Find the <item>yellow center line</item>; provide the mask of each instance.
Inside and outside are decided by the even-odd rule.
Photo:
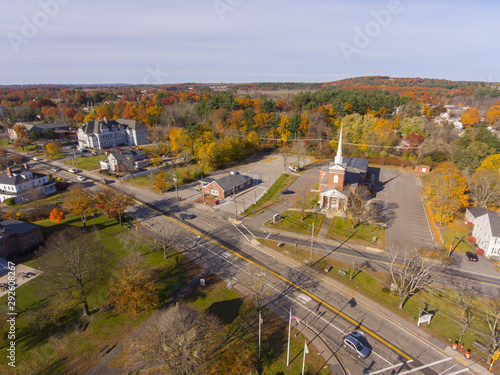
[[[160,215],[194,233],[220,247],[228,251],[234,255],[267,272],[297,289],[328,308],[348,321],[357,326],[377,340],[408,360],[412,360],[409,356],[361,324],[322,300],[306,290],[278,274],[251,260],[239,254],[214,240],[205,236],[204,235],[172,218],[167,216],[155,209],[150,207],[143,203],[134,199],[134,201]]]

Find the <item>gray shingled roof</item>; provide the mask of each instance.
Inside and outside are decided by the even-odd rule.
[[[0,235],[2,234],[1,230],[4,229],[7,234],[22,234],[30,231],[40,226],[37,225],[32,223],[29,223],[18,220],[10,219],[6,219],[8,220],[0,221]]]
[[[111,132],[128,128],[136,130],[146,129],[146,126],[142,124],[135,120],[123,119],[119,119],[117,120],[107,120],[107,123],[103,121],[97,120],[92,120],[83,125],[81,129],[85,134],[89,134],[102,133],[104,128]]]
[[[250,177],[241,175],[242,174],[231,174],[229,175],[224,177],[216,180],[214,181],[225,191],[229,191],[234,187],[244,184]]]
[[[26,182],[31,180],[30,178],[25,178],[21,177],[27,175],[30,171],[23,169],[21,170],[13,170],[12,173],[13,173],[12,177],[9,177],[7,173],[0,175],[0,184],[17,185],[19,185]],[[32,179],[34,179],[44,177],[44,175],[39,173],[31,172],[34,175]]]
[[[477,218],[484,215],[489,213],[496,214],[496,212],[483,208],[474,207],[470,207],[466,210],[475,218]]]
[[[132,160],[136,161],[145,159],[146,158],[145,153],[145,151],[141,149],[136,149],[138,150],[122,151],[110,151],[110,152],[117,161],[117,162],[122,163],[128,160]]]

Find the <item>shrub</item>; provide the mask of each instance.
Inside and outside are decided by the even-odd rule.
[[[4,202],[7,206],[11,207],[15,205],[15,198],[11,197],[13,198],[7,198],[3,200],[3,204]]]

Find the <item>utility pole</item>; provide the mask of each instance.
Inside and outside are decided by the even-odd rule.
[[[313,221],[312,227],[311,240],[310,257],[310,266],[312,266],[312,258],[313,250],[314,234],[314,223]]]
[[[238,219],[237,210],[237,204],[236,197],[234,198],[235,214],[235,221],[239,220]]]
[[[176,183],[177,179],[174,171],[173,175],[173,179],[176,193],[177,201],[179,201],[179,198],[178,191]]]

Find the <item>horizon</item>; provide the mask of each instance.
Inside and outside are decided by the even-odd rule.
[[[414,77],[470,82],[499,82],[496,64],[500,57],[500,51],[495,49],[496,19],[500,4],[489,0],[475,2],[443,0],[439,3],[423,0],[417,3],[406,0],[369,1],[357,0],[350,2],[319,0],[306,5],[296,0],[277,0],[271,3],[260,0],[194,0],[188,4],[171,1],[152,0],[146,5],[132,1],[120,2],[114,0],[104,3],[91,0],[83,4],[70,0],[28,0],[21,3],[9,2],[1,5],[0,30],[4,37],[0,47],[4,64],[0,74],[0,85],[122,85],[232,84],[278,82],[323,83],[365,76]]]

